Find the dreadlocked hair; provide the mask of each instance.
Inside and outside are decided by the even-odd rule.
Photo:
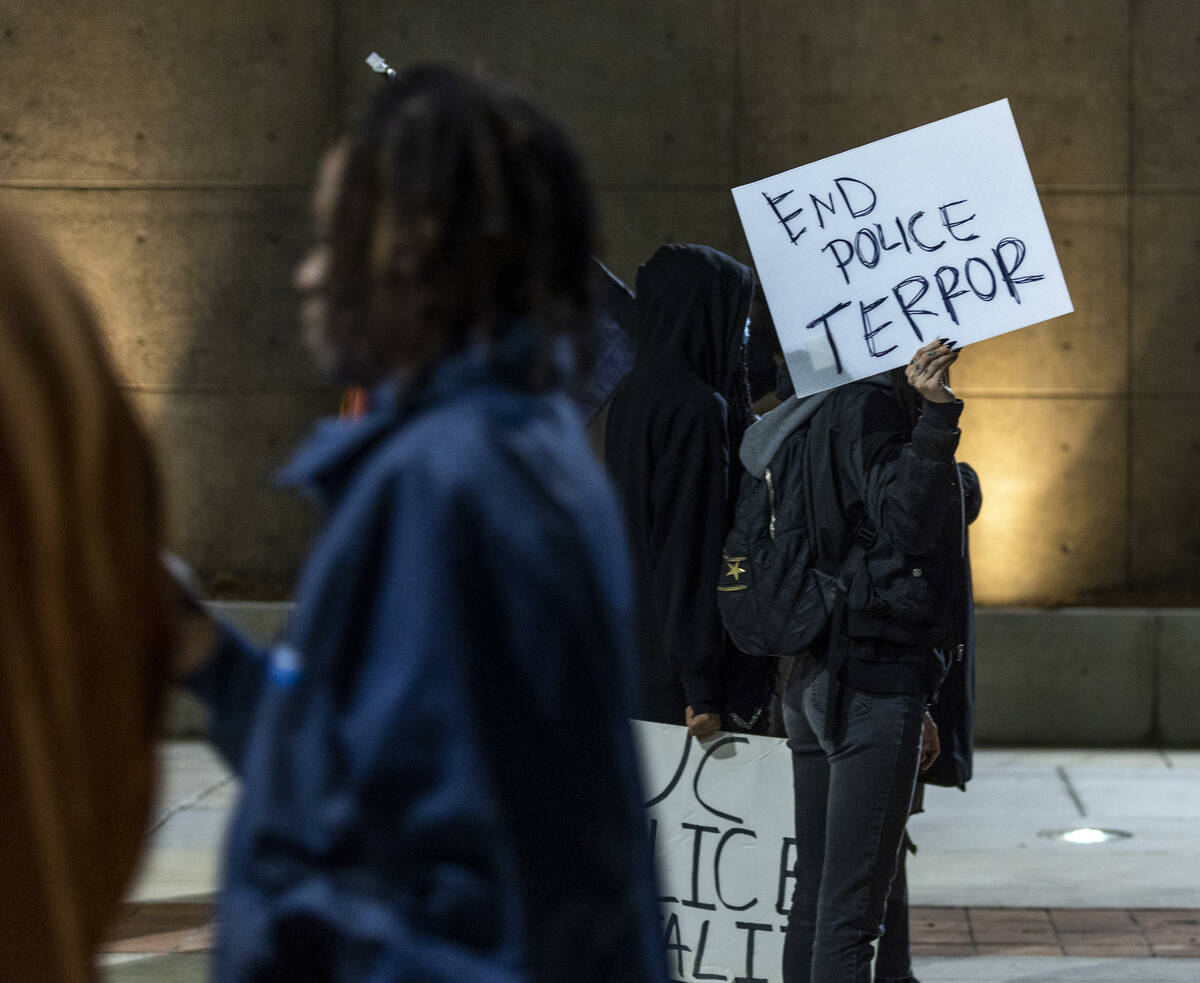
[[[335,375],[344,382],[368,386],[404,368],[418,371],[472,341],[499,344],[520,320],[530,320],[538,342],[526,382],[536,389],[553,379],[552,342],[564,334],[578,344],[584,337],[591,305],[590,255],[593,251],[595,220],[591,196],[579,158],[562,128],[528,101],[505,88],[464,75],[449,67],[430,65],[406,71],[376,92],[359,127],[347,139],[345,168],[331,223],[330,311],[326,333]]]

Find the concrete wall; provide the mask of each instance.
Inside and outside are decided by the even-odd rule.
[[[1173,747],[1200,747],[1200,720],[1195,707],[1196,680],[1200,677],[1200,614],[1193,610],[1153,609],[1065,609],[1057,611],[995,608],[978,611],[976,740],[990,745],[1099,746],[1151,745]]]
[[[338,131],[333,4],[218,0],[172,3],[155,0],[22,2],[0,4],[0,201],[33,214],[83,280],[103,316],[117,361],[157,440],[169,491],[173,542],[217,592],[246,596],[286,594],[313,523],[307,506],[271,488],[270,476],[316,415],[336,408],[338,396],[314,377],[298,341],[289,275],[308,237],[307,192],[321,147]]]
[[[199,0],[195,2],[15,2],[0,11],[0,202],[14,202],[38,215],[89,284],[105,315],[118,358],[159,439],[172,492],[176,544],[226,595],[284,594],[312,526],[303,507],[264,488],[267,476],[314,414],[331,409],[337,397],[314,380],[298,347],[286,277],[306,235],[305,192],[319,151],[377,81],[361,63],[373,48],[397,65],[434,57],[484,69],[527,88],[569,123],[591,166],[603,218],[604,257],[624,278],[663,240],[706,241],[746,258],[729,187],[1002,97],[1010,98],[1077,309],[1074,315],[971,348],[955,375],[967,403],[962,454],[982,472],[987,503],[973,535],[977,594],[989,603],[1194,601],[1200,594],[1200,395],[1200,349],[1192,315],[1200,299],[1200,72],[1200,6],[1187,0],[850,0],[609,0],[450,0],[421,4],[360,0]]]
[[[1200,677],[1200,611],[1164,609],[1065,609],[1054,611],[1014,608],[985,608],[977,611],[976,741],[981,745],[1200,747],[1200,714],[1196,713],[1195,680]],[[289,612],[286,604],[231,602],[214,604],[214,610],[261,644],[267,644],[283,630]],[[180,737],[202,734],[205,717],[202,707],[185,692],[174,693],[168,716],[168,732]]]

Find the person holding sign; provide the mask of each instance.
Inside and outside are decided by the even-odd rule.
[[[962,404],[948,387],[947,371],[959,354],[944,338],[921,346],[904,370],[865,379],[800,402],[789,398],[750,429],[743,446],[743,460],[752,475],[768,466],[774,475],[776,507],[806,513],[826,556],[847,558],[842,580],[848,585],[844,618],[811,647],[813,653],[798,656],[784,694],[784,721],[793,758],[797,849],[795,884],[784,950],[785,983],[870,983],[873,942],[879,935],[919,771],[930,766],[937,753],[937,731],[926,709],[969,636],[970,602],[964,528],[978,510],[978,483],[971,469],[954,461]]]
[[[605,459],[623,500],[629,522],[638,595],[638,631],[641,654],[642,719],[686,726],[699,739],[724,728],[761,729],[766,725],[770,667],[735,650],[725,635],[715,601],[723,539],[732,514],[732,493],[738,475],[730,473],[743,432],[752,418],[745,357],[747,320],[754,292],[754,272],[721,252],[700,245],[664,244],[638,271],[636,282],[636,355],[633,369],[614,392],[608,415]]]
[[[209,705],[213,740],[243,781],[227,847],[214,972],[220,981],[303,980],[544,983],[665,982],[666,973],[629,715],[632,709],[632,601],[621,511],[565,390],[575,339],[590,326],[594,208],[578,156],[559,125],[518,95],[452,69],[430,65],[398,73],[373,99],[362,122],[326,156],[315,196],[318,240],[296,273],[307,342],[339,383],[371,387],[365,415],[320,425],[284,473],[323,506],[328,518],[305,565],[285,639],[262,652],[194,607],[187,620],[189,684]]]

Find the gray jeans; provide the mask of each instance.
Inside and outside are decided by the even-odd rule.
[[[831,742],[823,739],[829,676],[812,658],[800,657],[793,670],[784,696],[784,720],[793,762],[797,837],[794,892],[784,945],[784,983],[870,983],[872,942],[880,936],[889,886],[895,872],[918,770],[924,700],[918,696],[868,694],[844,687],[841,697],[839,725]]]

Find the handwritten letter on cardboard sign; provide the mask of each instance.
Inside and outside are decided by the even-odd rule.
[[[1073,308],[1007,100],[1003,100],[733,189],[732,193],[798,396],[814,393],[905,364],[920,345],[937,337],[972,343],[1071,312]]]

